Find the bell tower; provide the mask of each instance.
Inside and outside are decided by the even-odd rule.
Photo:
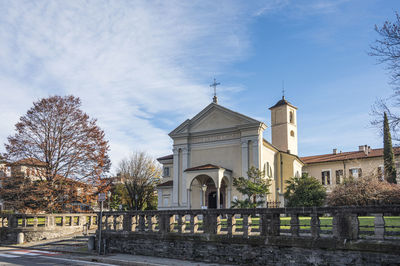
[[[286,152],[296,155],[298,155],[297,123],[297,108],[287,101],[283,95],[281,100],[279,101],[273,106],[269,108],[271,112],[271,118],[272,144],[280,150]]]

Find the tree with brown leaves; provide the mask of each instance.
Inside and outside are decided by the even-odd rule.
[[[72,96],[52,96],[33,103],[33,107],[25,114],[15,126],[16,133],[8,138],[8,143],[5,144],[6,150],[5,156],[8,161],[15,162],[25,161],[34,162],[28,169],[34,173],[34,178],[30,178],[27,172],[23,172],[23,178],[29,179],[29,183],[25,180],[16,183],[14,189],[18,189],[18,183],[26,184],[20,187],[28,194],[21,198],[12,198],[13,187],[10,181],[8,190],[4,188],[0,191],[2,196],[9,205],[16,201],[21,202],[29,198],[29,202],[13,205],[20,208],[35,202],[29,209],[56,211],[65,201],[66,195],[70,196],[76,194],[79,187],[87,192],[94,193],[94,189],[87,189],[88,185],[98,185],[110,168],[110,162],[108,154],[109,146],[103,131],[96,125],[96,120],[91,118],[80,109],[81,103],[79,98]],[[38,204],[43,200],[43,204]]]

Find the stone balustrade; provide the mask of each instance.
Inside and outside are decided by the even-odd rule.
[[[86,233],[90,230],[97,229],[97,215],[92,213],[75,213],[71,214],[0,214],[0,239],[3,242],[8,242],[13,243],[17,241],[17,234],[24,233],[24,242],[38,241],[44,239],[56,238],[64,235],[82,232],[82,233]]]
[[[254,236],[283,236],[320,238],[321,236],[342,239],[354,240],[359,238],[382,239],[388,238],[393,239],[400,237],[400,206],[373,206],[369,207],[355,207],[285,208],[265,209],[261,208],[253,209],[223,209],[201,210],[174,210],[152,211],[112,212],[104,212],[102,218],[102,229],[113,231],[138,232],[166,234],[170,233],[179,234],[199,234],[237,236],[248,238]],[[385,217],[397,217],[397,231],[395,226],[385,225]]]
[[[249,265],[285,265],[290,264],[311,265],[391,265],[400,262],[400,206],[371,206],[369,207],[342,207],[251,209],[172,210],[119,212],[104,212],[102,216],[102,247],[107,252],[113,252],[196,260],[214,263]]]

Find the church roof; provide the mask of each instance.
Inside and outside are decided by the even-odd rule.
[[[158,161],[163,160],[168,160],[173,159],[173,154],[169,154],[171,155],[167,155],[162,157],[157,158]]]
[[[157,187],[168,187],[173,186],[173,181],[171,180],[169,181],[167,181],[163,183],[157,185]]]
[[[368,152],[362,151],[340,152],[335,154],[333,153],[329,154],[317,155],[313,156],[301,157],[304,163],[308,164],[315,163],[329,162],[338,161],[349,160],[364,159],[378,157],[383,157],[383,149],[381,148],[379,149],[371,149]],[[394,147],[393,150],[395,155],[400,155],[400,147]]]
[[[284,105],[288,105],[296,109],[298,108],[296,107],[286,100],[284,96],[282,96],[282,99],[278,101],[275,105],[269,108],[270,110],[277,107]]]
[[[200,120],[212,110],[215,109],[222,111],[225,113],[232,115],[232,116],[240,118],[243,122],[244,124],[249,125],[262,125],[266,127],[264,123],[262,122],[242,114],[229,109],[213,102],[212,102],[196,115],[191,119],[188,119],[179,125],[179,126],[169,133],[169,136],[173,136],[182,132],[183,129],[189,127],[195,123],[195,122]]]
[[[210,164],[206,164],[204,165],[198,166],[190,168],[187,168],[185,171],[185,172],[192,171],[206,170],[219,169],[224,169],[228,171],[233,172],[230,170],[216,165]]]

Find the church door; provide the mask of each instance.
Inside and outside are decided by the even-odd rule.
[[[217,197],[216,192],[211,192],[210,194],[209,192],[208,199],[208,208],[211,209],[216,209],[217,207]],[[222,209],[223,203],[223,195],[224,194],[220,193],[220,205]]]
[[[217,199],[216,192],[211,192],[210,194],[209,192],[208,199],[208,208],[211,209],[216,209],[217,207]]]

